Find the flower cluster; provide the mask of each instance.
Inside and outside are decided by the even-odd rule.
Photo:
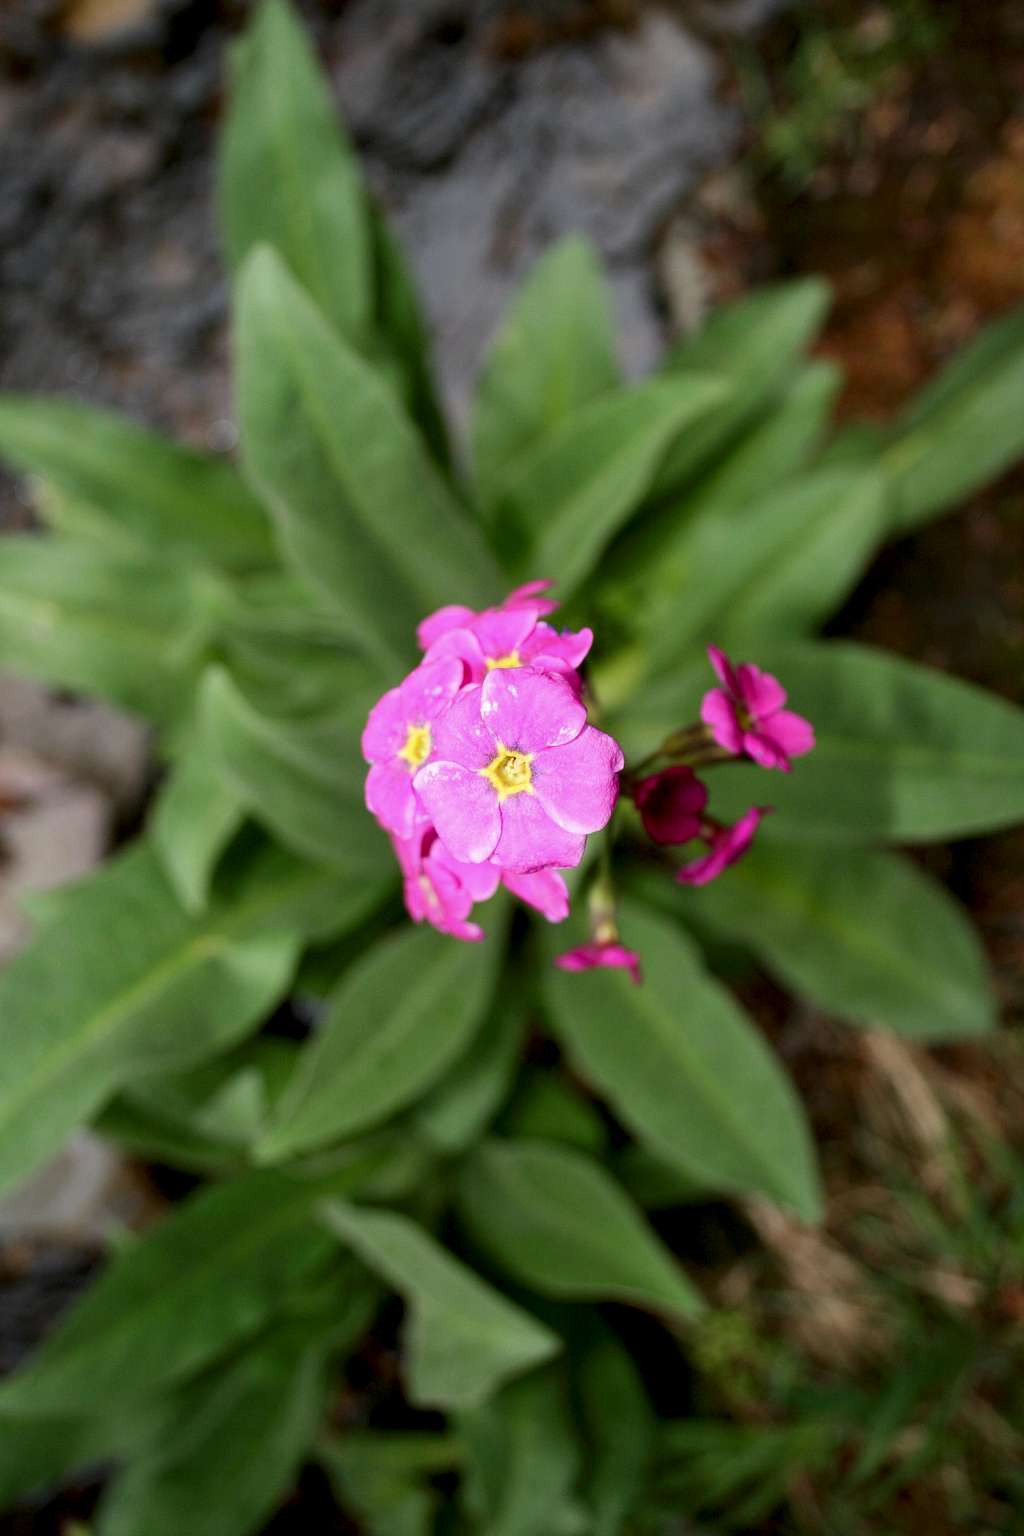
[[[513,592],[500,607],[478,612],[453,605],[428,616],[417,632],[424,654],[421,664],[372,708],[361,743],[369,766],[365,803],[390,835],[403,875],[406,905],[412,918],[466,941],[482,937],[480,928],[469,920],[473,904],[491,897],[500,884],[555,923],[568,915],[568,893],[560,871],[579,864],[589,834],[606,826],[615,808],[624,756],[614,740],[588,723],[579,668],[593,643],[591,631],[558,632],[545,621],[556,605],[545,595],[550,582],[534,582]]]
[[[715,646],[708,653],[719,684],[703,697],[699,722],[679,729],[635,769],[627,773],[616,741],[589,723],[580,669],[594,641],[591,630],[558,631],[546,621],[557,605],[547,594],[551,583],[541,580],[516,589],[501,606],[478,612],[458,605],[442,608],[424,620],[417,631],[424,659],[372,708],[363,736],[367,806],[390,835],[403,876],[406,907],[411,917],[465,941],[483,937],[471,910],[502,886],[553,923],[568,917],[569,895],[561,871],[580,864],[588,835],[608,826],[621,791],[633,800],[648,836],[661,847],[701,842],[703,850],[675,871],[678,882],[699,887],[716,878],[746,852],[768,807],[752,807],[732,826],[708,815],[708,790],[697,771],[741,759],[784,773],[815,745],[811,723],[786,708],[787,694],[778,680],[751,663],[734,664]],[[640,958],[621,943],[608,861],[589,893],[590,941],[558,958],[562,969],[621,968],[640,981]]]

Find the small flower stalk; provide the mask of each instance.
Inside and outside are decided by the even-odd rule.
[[[711,816],[703,771],[741,759],[784,773],[815,745],[812,725],[787,706],[782,683],[750,662],[735,664],[715,646],[707,653],[719,684],[704,695],[698,721],[674,731],[650,757],[628,770],[619,744],[589,719],[582,670],[594,640],[591,629],[559,630],[547,621],[557,608],[548,581],[534,581],[514,590],[499,607],[478,611],[454,604],[429,615],[417,629],[423,658],[410,674],[373,706],[363,734],[367,807],[389,835],[402,875],[405,904],[411,919],[465,942],[484,938],[472,910],[502,887],[554,924],[569,916],[569,894],[562,872],[580,865],[590,835],[609,828],[607,851],[588,895],[590,940],[557,958],[561,970],[619,969],[641,982],[640,957],[624,945],[617,927],[610,826],[620,797],[632,799],[646,834],[659,849],[697,848],[674,872],[680,884],[701,886],[718,877],[747,852],[769,807],[752,807],[732,826]]]

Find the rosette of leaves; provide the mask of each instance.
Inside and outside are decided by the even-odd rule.
[[[466,464],[453,457],[433,387],[424,325],[404,262],[365,189],[306,38],[282,0],[267,0],[234,55],[219,204],[233,285],[240,462],[196,453],[85,405],[16,397],[0,400],[0,453],[35,481],[46,532],[5,537],[0,548],[0,642],[6,666],[61,688],[97,693],[151,721],[163,775],[143,834],[91,878],[34,902],[35,941],[0,977],[0,1184],[16,1185],[85,1122],[134,1151],[199,1175],[201,1186],[155,1229],[120,1247],[86,1297],[0,1393],[0,1503],[98,1461],[114,1467],[95,1520],[95,1536],[241,1536],[258,1531],[308,1458],[321,1460],[343,1505],[381,1536],[455,1529],[506,1536],[625,1532],[655,1445],[653,1408],[607,1303],[652,1313],[680,1370],[703,1299],[643,1210],[670,1197],[767,1198],[814,1222],[822,1203],[812,1139],[785,1070],[702,954],[707,935],[750,951],[785,984],[837,1018],[934,1042],[979,1034],[994,1025],[992,995],[976,935],[942,887],[886,847],[1004,828],[1024,814],[1024,715],[1006,703],[932,670],[815,634],[885,541],[955,505],[1024,450],[1024,314],[989,329],[890,430],[830,432],[836,371],[807,355],[828,299],[820,283],[795,282],[724,308],[647,381],[620,377],[605,285],[593,253],[574,237],[545,255],[513,303],[483,365]],[[624,930],[645,958],[646,981],[555,973],[547,942],[496,906],[485,943],[464,946],[405,923],[384,839],[363,808],[359,732],[369,704],[413,661],[416,620],[445,601],[483,605],[538,574],[558,577],[560,597],[602,637],[592,681],[604,724],[638,754],[695,712],[707,638],[777,669],[819,734],[817,751],[774,791],[760,847],[710,890],[687,894],[640,864],[629,878]],[[401,1298],[403,1391],[425,1427],[384,1434],[368,1422],[337,1434],[337,1384],[389,1295]],[[302,1044],[260,1035],[262,1023],[292,994],[316,1001],[317,1025]],[[742,767],[721,778],[738,807],[764,796]],[[527,1033],[549,1045],[531,1057],[561,1064],[523,1067]]]

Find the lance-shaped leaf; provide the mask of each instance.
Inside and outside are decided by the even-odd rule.
[[[577,409],[615,388],[620,379],[611,320],[610,295],[592,246],[578,236],[568,236],[543,255],[515,297],[491,347],[480,380],[472,427],[475,472],[485,502],[516,460],[562,424]]]
[[[374,260],[375,317],[373,330],[383,346],[383,357],[394,369],[409,413],[419,426],[437,462],[448,468],[451,456],[447,430],[433,379],[429,337],[412,273],[397,241],[390,231],[383,215],[370,200],[368,207]]]
[[[7,1030],[0,1060],[0,1186],[15,1181],[55,1150],[74,1127],[92,1115],[123,1084],[153,1072],[178,1071],[229,1046],[252,1028],[286,990],[305,936],[328,929],[365,901],[365,893],[335,876],[265,848],[240,864],[223,893],[199,918],[181,908],[151,847],[140,843],[88,879],[60,893],[36,942],[0,974],[0,1014]]]
[[[771,804],[775,809],[762,828],[764,838],[824,842],[915,842],[971,835],[1013,824],[1024,816],[1024,711],[974,686],[892,656],[848,642],[766,648],[756,656],[789,690],[790,706],[813,721],[818,741],[814,751],[797,762],[791,775],[767,774],[754,767],[729,768],[715,783],[716,814],[728,819],[752,804]],[[684,713],[671,716],[675,725],[687,720],[700,697],[697,689],[681,702]]]
[[[910,528],[962,501],[968,494],[1012,465],[1024,452],[1024,412],[1020,409],[1024,387],[1024,310],[1019,309],[984,330],[913,403],[902,418],[882,459],[894,483],[897,528]]]
[[[266,716],[250,704],[223,669],[211,669],[204,677],[200,699],[200,718],[204,745],[231,792],[264,825],[289,847],[310,859],[358,875],[388,876],[390,856],[386,841],[365,806],[363,787],[367,767],[361,757],[358,733],[336,717],[299,721]]]
[[[96,1536],[247,1536],[263,1524],[280,1498],[287,1493],[313,1443],[327,1405],[326,1337],[310,1338],[310,1323],[306,1321],[280,1327],[252,1344],[227,1367],[200,1380],[183,1393],[179,1406],[180,1422],[117,1475],[104,1493],[95,1520]]]
[[[673,900],[724,934],[746,942],[780,978],[819,1005],[852,1022],[872,1027],[887,1027],[914,1038],[933,1040],[963,1038],[994,1027],[996,1020],[992,988],[980,942],[961,911],[938,884],[906,860],[869,849],[827,850],[762,842],[725,877],[698,893],[674,888]]]
[[[667,372],[720,377],[729,383],[730,391],[721,408],[683,434],[660,466],[654,491],[657,495],[674,493],[705,466],[787,385],[824,318],[830,300],[827,285],[815,277],[761,290],[715,311],[703,329],[693,338],[682,341],[666,361]]]
[[[118,416],[76,402],[0,396],[0,455],[22,470],[42,477],[87,510],[99,533],[123,550],[177,555],[231,568],[267,563],[274,557],[269,519],[233,467],[226,461],[189,450]]]
[[[496,935],[479,944],[459,943],[430,929],[406,929],[379,942],[352,967],[334,995],[322,1025],[301,1054],[274,1121],[256,1152],[261,1159],[274,1160],[357,1134],[409,1105],[443,1074],[466,1047],[488,1008],[501,947]]]
[[[155,805],[151,823],[152,843],[183,906],[192,913],[201,911],[206,902],[217,861],[245,819],[245,805],[234,788],[203,751],[195,747],[176,764]]]
[[[498,988],[497,1001],[484,1025],[452,1068],[415,1108],[414,1125],[431,1146],[448,1155],[470,1146],[485,1129],[508,1093],[515,1074],[526,1031],[527,1009],[524,1001],[508,997],[509,983],[506,975]]]
[[[323,1218],[333,1232],[353,1248],[366,1265],[387,1280],[405,1300],[409,1314],[405,1332],[407,1393],[413,1404],[457,1410],[478,1407],[505,1382],[556,1354],[561,1346],[557,1337],[537,1320],[499,1294],[447,1252],[419,1226],[405,1216],[331,1201],[324,1209]]]
[[[570,1413],[563,1373],[551,1367],[513,1382],[491,1401],[462,1418],[460,1428],[466,1451],[464,1499],[475,1529],[491,1536],[556,1536],[560,1531],[582,1528],[561,1523],[583,1459],[578,1434]]]
[[[319,1442],[317,1459],[329,1475],[338,1500],[345,1509],[351,1508],[373,1536],[433,1536],[437,1493],[427,1485],[427,1478],[452,1471],[462,1459],[462,1448],[452,1435],[387,1430],[382,1432],[352,1430],[346,1427],[342,1433]]]
[[[824,435],[840,381],[838,370],[830,364],[818,360],[803,366],[774,408],[751,423],[723,457],[717,460],[678,497],[642,518],[616,549],[615,569],[601,597],[617,606],[628,604],[633,623],[656,639],[680,609],[680,589],[691,577],[693,532],[695,522],[716,513],[724,517],[744,511],[774,488],[792,480],[804,467]]]
[[[641,504],[659,462],[684,425],[711,411],[722,397],[723,385],[700,376],[653,382],[614,393],[579,409],[514,465],[496,495],[495,528],[499,548],[515,573],[525,576],[536,570],[557,571],[560,594],[568,597],[591,571],[609,542]]]
[[[597,1161],[574,1149],[545,1142],[486,1140],[463,1162],[458,1181],[459,1208],[474,1238],[492,1258],[519,1281],[547,1296],[574,1300],[619,1300],[677,1317],[693,1316],[701,1308],[701,1298],[628,1197]]]
[[[4,666],[54,686],[98,694],[162,724],[176,721],[189,702],[209,632],[193,602],[186,573],[155,561],[101,553],[80,544],[46,537],[7,535],[0,546],[0,644]]]
[[[693,642],[713,639],[722,645],[804,633],[825,619],[847,593],[882,536],[888,510],[885,482],[876,469],[844,467],[819,471],[754,499],[753,504],[724,511],[714,504],[691,524],[686,567],[671,610],[664,610],[661,627],[651,633],[651,664],[654,669],[677,666],[680,653]]]
[[[230,106],[222,142],[219,175],[220,210],[229,260],[238,269],[255,246],[265,243],[273,246],[339,333],[360,344],[367,339],[373,299],[372,257],[365,196],[356,159],[343,133],[335,105],[301,23],[284,0],[262,0],[247,32],[232,54]]]
[[[623,938],[642,955],[644,983],[636,987],[623,972],[600,971],[573,975],[552,968],[545,983],[551,1020],[574,1065],[600,1090],[635,1136],[666,1160],[722,1192],[766,1195],[813,1221],[820,1212],[820,1192],[811,1139],[800,1102],[768,1046],[728,993],[703,970],[696,947],[681,929],[631,903],[623,905]]]
[[[272,251],[262,247],[247,262],[239,293],[237,337],[240,411],[244,456],[249,472],[268,498],[287,557],[315,591],[322,591],[350,627],[353,637],[367,648],[408,662],[414,658],[414,627],[428,610],[451,602],[484,603],[499,596],[500,578],[479,532],[459,507],[389,385],[330,328]]]
[[[354,1152],[347,1164],[316,1179],[299,1179],[266,1169],[205,1189],[176,1208],[161,1224],[114,1256],[81,1302],[61,1322],[25,1367],[0,1385],[0,1412],[35,1415],[97,1413],[104,1407],[146,1402],[260,1331],[291,1288],[305,1282],[330,1256],[331,1243],[310,1215],[329,1192],[344,1193],[366,1179],[380,1163],[380,1151]]]
[[[638,1371],[626,1349],[611,1332],[600,1331],[578,1365],[577,1378],[589,1456],[582,1486],[593,1517],[592,1536],[620,1536],[642,1495],[656,1449],[657,1422]]]

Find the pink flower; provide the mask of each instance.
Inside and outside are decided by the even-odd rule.
[[[421,647],[425,652],[443,635],[453,629],[466,627],[488,614],[524,608],[532,612],[535,620],[552,612],[559,606],[554,600],[543,595],[552,585],[551,580],[538,580],[518,586],[505,599],[500,609],[492,609],[479,613],[463,605],[449,605],[437,610],[422,621],[416,632]]]
[[[490,670],[532,666],[539,670],[566,674],[570,681],[592,646],[593,634],[589,627],[575,633],[567,631],[560,633],[539,619],[535,609],[526,603],[518,607],[487,610],[461,625],[447,630],[434,641],[427,652],[426,660],[456,655],[466,667],[466,682],[481,682]]]
[[[587,943],[557,957],[554,963],[562,969],[573,973],[596,968],[618,968],[627,970],[634,984],[641,984],[640,956],[615,941]]]
[[[434,752],[433,734],[438,720],[456,695],[463,681],[463,667],[454,657],[421,663],[399,686],[386,693],[371,710],[362,738],[363,757],[371,764],[365,787],[365,804],[391,834],[405,839],[412,835],[417,819],[421,819],[413,789],[413,775]]]
[[[431,827],[422,827],[409,839],[391,838],[403,875],[403,890],[406,909],[415,923],[426,921],[441,932],[465,941],[477,941],[483,938],[483,929],[467,920],[475,902],[488,900],[495,893],[501,873],[490,864],[477,865],[460,863],[452,858]]]
[[[569,894],[564,879],[556,870],[549,868],[526,873],[502,872],[502,883],[513,895],[539,912],[551,923],[559,923],[569,916]]]
[[[707,789],[690,768],[683,765],[673,765],[640,781],[634,789],[634,800],[649,836],[658,844],[682,844],[700,836],[702,815],[708,799]]]
[[[550,867],[573,868],[582,858],[586,835],[605,827],[614,809],[623,757],[616,741],[587,724],[586,710],[564,679],[528,668],[491,670],[481,684],[463,688],[436,727],[433,757],[415,774],[415,791],[448,851],[458,860],[474,864],[491,860],[502,869],[519,874]]]
[[[512,608],[528,604],[536,608],[540,614],[548,614],[554,611],[558,605],[556,601],[545,595],[554,583],[549,579],[540,579],[522,584],[509,593],[502,604],[506,608]]]
[[[723,686],[705,693],[701,708],[701,717],[717,743],[731,753],[745,755],[761,766],[789,771],[792,758],[808,753],[815,744],[813,727],[805,718],[783,708],[788,696],[778,680],[754,665],[745,663],[735,667],[718,647],[708,646],[708,656]]]
[[[740,821],[730,827],[706,825],[701,834],[708,845],[708,853],[684,866],[676,873],[679,883],[697,886],[707,884],[740,859],[750,847],[760,822],[771,808],[755,807],[747,811]]]

